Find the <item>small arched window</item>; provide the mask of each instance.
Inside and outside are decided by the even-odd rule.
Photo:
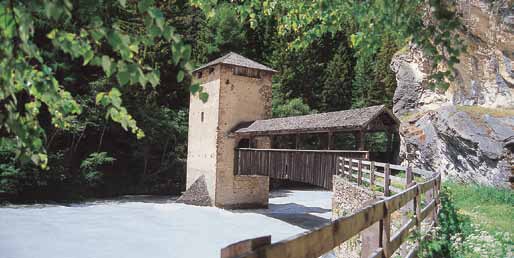
[[[204,122],[204,112],[201,112],[201,122]]]

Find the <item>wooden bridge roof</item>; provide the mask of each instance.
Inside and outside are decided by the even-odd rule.
[[[395,128],[400,124],[399,120],[383,105],[380,105],[363,108],[324,113],[308,115],[269,119],[263,120],[258,120],[241,124],[232,131],[236,134],[263,135],[281,134],[308,133],[334,131],[346,131],[373,130],[374,120],[381,120],[377,122],[383,126],[375,129],[384,129],[384,126]]]

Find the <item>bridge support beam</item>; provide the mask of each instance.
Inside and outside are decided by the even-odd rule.
[[[354,133],[355,137],[356,147],[357,150],[362,151],[365,149],[365,132],[361,130]]]
[[[329,150],[333,149],[333,132],[331,131],[329,131],[328,134],[327,149]]]

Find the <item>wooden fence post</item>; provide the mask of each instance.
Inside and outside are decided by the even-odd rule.
[[[402,225],[404,225],[410,221],[409,214],[411,213],[415,213],[416,205],[416,200],[417,196],[411,201],[407,202],[404,207],[401,208],[402,220]],[[412,169],[410,166],[406,168],[406,176],[405,189],[408,189],[411,185],[412,187],[413,180],[413,176]],[[409,251],[407,247],[406,243],[402,243],[400,253],[402,257],[406,257]]]
[[[338,175],[342,174],[342,173],[344,170],[344,161],[343,161],[341,156],[337,156],[336,161],[337,159],[337,169],[335,174]]]
[[[425,193],[425,201],[427,204],[431,202],[433,200],[435,200],[435,192],[437,181],[436,181],[433,187],[427,191]],[[426,219],[429,224],[434,223],[435,223],[436,213],[437,203],[436,203],[435,207],[428,215]]]
[[[372,187],[375,183],[375,173],[374,175],[375,169],[375,165],[374,161],[371,161],[370,166],[370,184]]]
[[[350,181],[352,180],[353,170],[353,158],[350,158],[349,164],[349,168],[348,179]]]
[[[357,184],[360,185],[362,184],[362,160],[359,159],[358,162],[358,169],[357,180]]]
[[[391,222],[391,218],[389,210],[389,208],[386,203],[385,208],[385,215],[383,219],[380,222],[381,238],[380,236],[381,242],[381,246],[383,250],[385,257],[389,257],[391,256],[390,247]]]
[[[230,245],[222,249],[221,248],[221,253],[220,258],[234,258],[245,253],[253,251],[261,247],[266,246],[271,244],[271,235],[260,237],[257,238],[244,240]]]
[[[414,208],[416,223],[416,229],[418,234],[420,234],[422,233],[421,222],[421,189],[418,185],[418,188],[417,193],[414,199]],[[413,248],[418,248],[420,244],[420,237],[417,237],[416,240],[416,246]]]
[[[348,169],[345,167],[347,162],[348,162],[347,158],[345,157],[343,157],[343,170],[342,177],[346,176],[346,174]]]
[[[434,222],[434,225],[437,225],[437,220],[439,204],[440,200],[439,199],[440,181],[441,176],[439,173],[438,177],[435,182],[433,190],[433,197],[435,201],[435,205],[434,210],[432,214],[432,218]]]
[[[386,163],[384,167],[384,196],[390,196],[390,188],[389,190],[390,182],[390,167],[389,163]]]
[[[413,182],[413,176],[412,167],[408,166],[406,169],[406,187]]]

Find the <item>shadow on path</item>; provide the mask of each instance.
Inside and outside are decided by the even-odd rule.
[[[295,203],[277,204],[270,203],[268,209],[248,210],[240,210],[236,212],[248,213],[246,212],[256,213],[286,222],[287,223],[309,230],[320,226],[330,221],[330,219],[325,218],[321,216],[323,214],[331,212],[331,210],[319,207],[310,207]],[[321,215],[319,216],[313,214],[313,212]]]

